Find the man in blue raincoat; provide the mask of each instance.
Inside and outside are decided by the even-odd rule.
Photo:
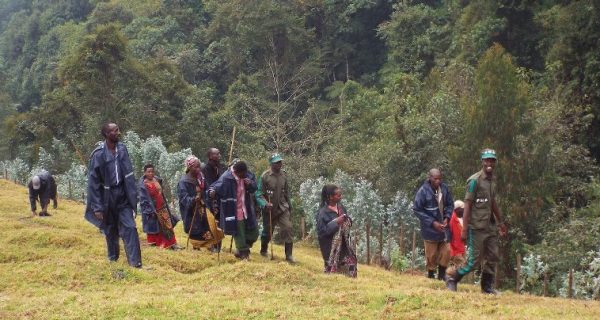
[[[438,169],[434,168],[429,171],[428,178],[419,189],[416,194],[413,209],[414,213],[420,221],[421,233],[423,239],[426,259],[426,267],[428,271],[428,278],[434,278],[436,268],[438,272],[437,278],[441,280],[445,279],[446,270],[450,257],[449,238],[447,234],[449,221],[454,207],[454,201],[447,185],[442,182],[442,172]]]
[[[120,135],[119,127],[114,123],[107,123],[102,128],[101,133],[105,139],[92,153],[89,161],[88,190],[85,218],[91,223],[102,230],[105,235],[109,261],[118,261],[120,251],[119,246],[119,236],[123,239],[128,262],[132,267],[141,268],[142,264],[140,245],[135,220],[135,211],[137,207],[137,187],[132,166],[126,146],[119,141]]]
[[[257,189],[257,185],[255,175],[249,171],[244,161],[238,161],[215,182],[209,187],[209,197],[218,199],[220,218],[220,226],[224,230],[225,234],[232,235],[236,245],[237,250],[236,257],[240,259],[248,259],[250,254],[250,249],[254,243],[258,238],[258,229],[255,210],[254,195]]]

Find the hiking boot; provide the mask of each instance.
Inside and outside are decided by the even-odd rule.
[[[269,242],[267,241],[261,241],[261,245],[260,254],[261,256],[266,257],[268,256],[268,246]]]
[[[494,280],[494,275],[487,273],[482,273],[481,280],[481,289],[482,293],[494,295],[496,295],[499,293],[493,288]]]
[[[234,255],[237,259],[242,260],[249,260],[250,249],[242,249],[242,250],[238,250]]]
[[[47,212],[40,212],[39,215],[40,216],[47,217],[52,215]]]
[[[435,270],[428,270],[428,273],[427,278],[431,279],[435,279]]]
[[[458,275],[452,276],[447,276],[446,279],[446,287],[451,291],[456,292],[458,283],[462,278],[463,277],[457,274]]]
[[[296,262],[292,254],[293,248],[293,243],[285,243],[285,251],[286,261],[292,264],[296,263]]]
[[[440,280],[445,281],[446,277],[446,267],[438,266],[438,272],[437,279]]]

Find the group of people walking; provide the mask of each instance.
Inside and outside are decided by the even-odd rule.
[[[436,278],[437,270],[437,279],[446,281],[447,288],[452,291],[456,291],[458,282],[467,274],[476,268],[481,266],[481,288],[483,293],[496,294],[494,283],[496,266],[499,260],[498,247],[498,236],[505,236],[508,231],[507,227],[496,201],[496,180],[494,175],[497,159],[495,150],[485,148],[480,155],[482,169],[467,179],[467,188],[464,201],[454,201],[448,187],[443,181],[443,177],[440,169],[431,169],[426,180],[416,193],[413,209],[414,214],[418,217],[425,250],[427,274],[428,278]]]
[[[177,186],[179,209],[184,231],[188,236],[188,244],[195,249],[206,248],[214,252],[220,252],[224,235],[231,235],[236,247],[235,257],[248,260],[254,243],[259,239],[259,221],[262,211],[262,226],[260,252],[261,256],[268,256],[268,250],[275,226],[279,228],[279,233],[284,244],[286,261],[294,264],[291,215],[292,209],[287,173],[283,169],[283,157],[276,152],[269,157],[270,167],[257,179],[243,160],[236,159],[227,167],[221,163],[220,150],[211,147],[207,152],[207,162],[203,165],[196,156],[190,155],[184,160],[185,172]],[[163,189],[162,180],[155,173],[154,164],[145,164],[142,178],[136,182],[127,148],[120,141],[120,129],[115,123],[106,123],[100,131],[105,140],[92,152],[89,162],[88,193],[85,218],[105,234],[109,261],[116,261],[119,257],[119,236],[123,239],[128,262],[133,267],[142,268],[140,245],[135,220],[138,198],[141,210],[143,230],[150,245],[177,250],[182,248],[177,241],[174,228],[180,219],[170,211]],[[356,257],[354,245],[349,234],[351,222],[341,204],[341,190],[333,185],[323,187],[323,205],[317,216],[318,234],[326,272],[346,271],[348,275],[356,276]]]
[[[291,215],[292,207],[287,173],[283,169],[283,157],[276,152],[269,157],[269,168],[257,179],[243,160],[236,159],[227,167],[222,163],[219,149],[209,148],[205,165],[195,156],[190,154],[184,161],[185,171],[177,186],[179,212],[188,241],[194,249],[206,248],[213,252],[220,252],[224,235],[231,235],[236,247],[235,257],[248,260],[254,244],[260,236],[260,255],[267,257],[274,227],[278,227],[281,239],[284,243],[286,261],[294,264]],[[506,236],[507,228],[496,201],[496,182],[494,174],[497,159],[494,149],[484,149],[481,154],[482,169],[468,178],[464,201],[454,201],[440,169],[431,169],[426,180],[416,193],[413,210],[419,220],[425,249],[427,276],[445,281],[449,290],[456,291],[458,282],[476,267],[481,265],[481,286],[484,293],[495,294],[493,286],[498,255],[498,235]],[[176,250],[182,249],[176,238],[174,229],[180,218],[171,212],[163,188],[162,179],[156,175],[156,167],[151,163],[144,165],[142,178],[136,181],[127,149],[120,141],[120,129],[115,123],[107,123],[100,129],[104,139],[91,154],[89,165],[86,212],[84,217],[101,230],[106,240],[108,260],[115,261],[119,258],[119,238],[123,239],[128,262],[132,267],[142,268],[140,244],[135,220],[138,201],[141,209],[143,230],[149,245]],[[316,214],[316,229],[325,272],[340,272],[352,277],[357,277],[356,247],[350,232],[352,221],[342,203],[342,189],[329,183],[322,188],[320,208]],[[32,213],[37,216],[36,203],[39,199],[41,209],[40,216],[48,216],[47,208],[51,199],[56,209],[56,183],[50,174],[44,171],[33,177],[28,185]],[[258,231],[262,212],[262,233]]]

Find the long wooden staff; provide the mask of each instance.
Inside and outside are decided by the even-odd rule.
[[[187,239],[186,248],[189,248],[189,244],[191,231],[193,227],[193,224],[195,220],[196,214],[198,212],[199,208],[199,202],[200,201],[196,202],[192,219],[189,230],[188,231],[188,235]]]
[[[236,131],[236,127],[234,126],[232,134],[232,136],[229,153],[228,160],[228,165],[232,165],[231,164],[233,153],[233,148],[235,140]],[[233,235],[231,235],[230,245],[229,250],[230,253],[232,253],[233,237]]]
[[[272,205],[269,209],[269,240],[270,244],[271,260],[273,260],[275,259],[273,253],[273,245],[272,234],[273,236],[272,215],[273,208]],[[268,190],[266,191],[267,195],[267,199],[268,203],[271,203],[271,196],[273,193],[273,191],[272,190]]]
[[[232,165],[231,164],[233,153],[233,148],[235,140],[236,132],[236,127],[234,126],[232,134],[232,137],[229,151],[228,160],[228,165]]]
[[[213,211],[215,218],[218,214],[219,215],[219,219],[222,219],[222,216],[220,216],[220,211],[217,207],[217,204],[216,199],[213,198],[211,201],[212,203]],[[221,239],[218,244],[217,252],[218,254],[218,261],[220,264],[220,254],[222,243],[222,239]],[[221,223],[219,220],[219,224]],[[223,226],[224,228],[224,223]]]

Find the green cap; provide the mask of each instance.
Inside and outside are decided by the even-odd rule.
[[[269,158],[269,162],[270,164],[274,164],[275,163],[283,160],[282,156],[278,153],[273,153]]]
[[[495,150],[491,149],[484,149],[481,153],[481,160],[488,159],[497,159]]]

